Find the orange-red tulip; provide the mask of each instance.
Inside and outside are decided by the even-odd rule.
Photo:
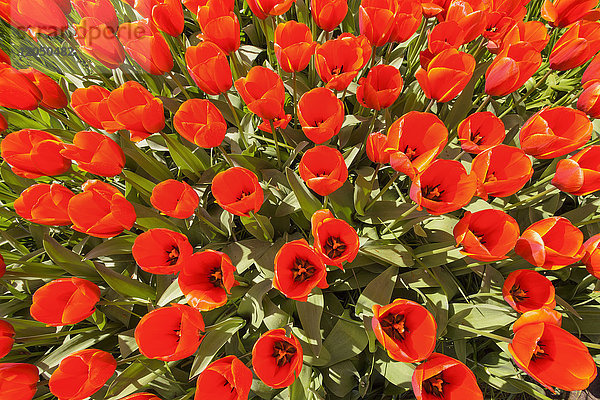
[[[598,80],[600,76],[600,54],[595,56],[586,68],[582,76],[581,83],[584,84],[589,81]]]
[[[258,18],[263,20],[270,16],[276,16],[281,15],[288,11],[291,6],[296,0],[248,0],[247,2],[250,9]]]
[[[136,0],[134,5],[136,10],[145,18],[151,18],[153,23],[162,31],[171,36],[178,36],[183,32],[184,26],[184,17],[182,4],[180,0]]]
[[[154,96],[138,82],[132,81],[128,81],[115,90],[113,90],[108,98],[108,107],[115,120],[125,128],[130,131],[131,141],[138,141],[144,139],[151,134],[159,132],[164,128],[165,124],[164,110],[162,101]]]
[[[513,249],[519,236],[520,232],[519,226],[516,220],[501,210],[490,209],[486,209],[472,213],[467,211],[463,217],[454,227],[453,233],[457,246],[462,246],[461,253],[476,260],[485,262],[501,260],[507,258],[506,254]]]
[[[41,92],[36,86],[25,74],[5,63],[0,63],[0,92],[2,95],[0,98],[0,106],[8,108],[23,110],[33,110],[38,108],[43,96]]]
[[[115,33],[119,27],[119,24],[115,9],[110,0],[72,0],[72,4],[81,17],[93,17],[103,22]]]
[[[515,247],[515,252],[536,267],[540,267],[551,270],[559,269],[579,261],[583,255],[583,234],[579,229],[572,225],[570,221],[563,217],[550,217],[534,223],[526,229],[518,240]]]
[[[82,185],[83,192],[72,197],[68,206],[68,213],[69,217],[73,223],[72,229],[92,236],[104,238],[112,237],[120,234],[126,229],[131,229],[136,219],[136,214],[133,206],[118,189],[104,182],[96,180],[89,180]]]
[[[431,355],[435,347],[436,341],[437,324],[432,314],[425,308],[419,304],[409,300],[397,299],[390,304],[383,306],[377,304],[373,305],[373,312],[372,327],[376,337],[391,358],[397,361],[414,363],[423,360]]]
[[[484,32],[487,26],[487,18],[489,2],[485,1],[463,0],[452,0],[446,9],[445,21],[456,21],[464,33],[464,42],[468,43],[474,40]]]
[[[57,226],[62,225],[70,225],[71,221],[67,212],[68,203],[75,194],[69,189],[57,183],[50,184],[40,183],[31,186],[22,192],[20,196],[14,201],[14,209],[20,216],[29,221],[37,224]]]
[[[323,44],[317,46],[315,50],[315,67],[319,76],[326,84],[327,88],[339,91],[345,90],[358,73],[367,63],[371,57],[372,49],[366,37],[361,35],[357,37],[349,33],[344,33],[335,39],[327,41]]]
[[[365,36],[373,47],[379,47],[385,45],[389,40],[391,34],[395,27],[398,1],[394,0],[361,0],[359,8],[359,23],[360,33]]]
[[[584,254],[581,261],[583,262],[586,267],[587,271],[592,275],[600,279],[600,234],[596,234],[583,243]]]
[[[168,229],[160,228],[153,228],[137,236],[132,247],[132,254],[136,262],[140,267],[144,271],[155,274],[173,274],[179,272],[183,267],[183,263],[193,252],[193,248],[185,235]]]
[[[545,0],[541,8],[541,15],[552,27],[566,27],[582,19],[596,11],[597,1],[595,0]]]
[[[217,107],[207,99],[190,99],[183,103],[175,114],[173,120],[173,124],[177,132],[189,141],[203,148],[212,148],[221,145],[225,137],[227,129],[227,124],[223,116]]]
[[[414,178],[410,191],[410,198],[419,205],[419,209],[425,208],[431,215],[439,215],[457,210],[469,203],[475,193],[477,186],[477,179],[475,174],[468,174],[462,164],[458,161],[437,159],[424,172]]]
[[[0,114],[0,133],[5,132],[8,128],[8,123],[4,115]]]
[[[562,315],[555,310],[547,307],[543,307],[538,309],[527,311],[520,315],[518,319],[515,322],[512,327],[513,332],[517,331],[522,327],[529,324],[534,323],[540,323],[551,324],[560,327],[562,323]]]
[[[555,44],[550,54],[549,60],[551,69],[562,71],[572,69],[582,65],[593,57],[600,49],[600,22],[590,21],[580,21],[571,25]]]
[[[549,40],[548,32],[544,24],[539,21],[517,21],[507,18],[502,20],[506,25],[504,34],[495,40],[488,43],[488,50],[493,53],[497,53],[503,50],[510,45],[520,42],[527,42],[538,52],[544,50]]]
[[[85,17],[81,19],[80,23],[75,25],[75,39],[80,46],[81,50],[107,67],[107,68],[114,69],[118,68],[125,60],[125,53],[122,46],[111,29],[105,23],[94,17]]]
[[[275,389],[287,387],[292,384],[302,369],[303,350],[299,341],[294,335],[286,336],[285,329],[281,328],[268,331],[261,336],[256,342],[252,351],[252,365],[255,373],[260,380],[267,385]]]
[[[156,309],[143,316],[135,330],[135,339],[141,353],[146,357],[166,361],[175,361],[191,356],[197,349],[203,337],[205,327],[201,312],[187,305],[173,304],[173,305]]]
[[[33,37],[40,33],[50,35],[56,35],[68,29],[68,21],[65,14],[70,12],[70,2],[49,1],[39,0],[0,0],[0,18],[19,29],[26,31]]]
[[[62,360],[58,367],[52,374],[49,381],[49,388],[52,394],[62,400],[81,400],[87,398],[101,389],[104,385],[112,376],[116,369],[117,363],[110,353],[96,349],[85,349],[71,354]]]
[[[194,213],[199,204],[199,197],[195,190],[186,182],[169,179],[161,182],[153,188],[150,200],[152,206],[164,214],[175,218],[184,219],[191,217]]]
[[[276,118],[280,118],[285,115],[283,108],[285,97],[285,91],[282,79],[277,73],[265,67],[258,66],[254,66],[248,73],[246,77],[239,78],[234,83],[236,89],[246,104],[249,110],[260,117],[266,120],[272,120]]]
[[[118,28],[117,36],[123,45],[126,52],[147,72],[154,75],[162,75],[172,70],[173,66],[173,58],[169,47],[166,41],[154,25],[150,24],[147,20],[142,20],[129,23],[121,24]]]
[[[39,379],[39,373],[38,369],[35,365],[22,363],[0,363],[0,393],[13,400],[31,400],[34,396],[36,392]]]
[[[51,326],[62,326],[75,324],[91,316],[96,310],[95,306],[100,299],[100,290],[96,284],[81,278],[72,277],[53,280],[40,288],[34,293],[30,310],[30,314],[35,320]]]
[[[125,156],[122,149],[116,142],[107,136],[94,131],[81,131],[76,133],[73,140],[73,144],[65,144],[63,149],[60,153],[62,156],[76,162],[79,168],[83,170],[99,176],[110,177],[120,174],[125,164]]]
[[[235,215],[248,217],[250,212],[257,213],[261,208],[264,198],[263,190],[259,183],[257,176],[251,171],[242,167],[233,167],[219,173],[213,178],[212,185],[212,193],[217,203],[225,210],[230,212]]]
[[[386,152],[390,153],[390,164],[394,169],[407,175],[412,179],[418,174],[423,172],[435,159],[440,153],[447,143],[448,132],[442,121],[435,114],[411,111],[392,123],[388,131]]]
[[[0,63],[4,63],[10,65],[11,65],[11,63],[10,56],[5,52],[1,49],[0,50]]]
[[[46,108],[53,109],[60,109],[65,107],[69,104],[67,98],[62,88],[51,78],[39,71],[33,68],[31,68],[18,70],[23,74],[38,88],[42,95],[42,98],[39,105]]]
[[[306,92],[300,99],[298,103],[298,117],[304,133],[310,140],[317,144],[323,143],[339,133],[342,126],[345,114],[343,102],[330,90],[323,87],[319,87]]]
[[[309,188],[321,195],[326,196],[332,193],[341,187],[346,181],[348,177],[348,170],[342,155],[337,149],[325,146],[317,146],[306,151],[302,157],[299,166],[299,172],[301,177]]]
[[[396,42],[401,43],[407,41],[416,32],[420,25],[422,20],[422,10],[420,0],[410,0],[408,1],[402,1],[398,2],[397,7],[396,14],[391,34],[389,38],[389,42]]]
[[[496,116],[492,113],[487,111],[474,113],[470,115],[459,124],[457,129],[458,133],[458,138],[461,143],[462,150],[471,153],[478,154],[485,150],[502,143],[506,135],[503,122]]]
[[[59,138],[51,134],[44,131],[29,129],[23,129],[9,134],[4,138],[0,144],[0,153],[2,158],[10,165],[13,172],[18,175],[28,178],[36,178],[42,176],[53,176],[65,173],[71,167],[71,161],[65,158],[60,154],[63,144]]]
[[[529,42],[518,42],[507,46],[496,57],[486,71],[485,78],[486,79],[485,86],[486,93],[493,96],[504,96],[518,90],[529,79],[536,73],[542,62],[541,54]]]
[[[227,356],[210,363],[200,374],[196,383],[196,390],[194,400],[210,400],[217,399],[240,400],[247,400],[252,382],[253,375],[251,370],[235,356]]]
[[[217,95],[225,92],[232,86],[232,76],[230,67],[225,54],[216,44],[209,42],[202,42],[195,46],[187,48],[185,56],[188,71],[195,82],[201,90],[210,95]]]
[[[511,272],[507,277],[503,285],[502,292],[505,301],[517,312],[522,313],[543,308],[548,308],[553,309],[556,305],[554,287],[548,278],[532,270],[521,269]]]
[[[569,159],[564,159],[559,161],[556,167],[556,173],[552,180],[552,184],[564,192],[578,196],[590,194],[600,189],[600,146],[596,145],[585,148]]]
[[[11,350],[14,343],[15,330],[12,325],[8,322],[4,320],[0,320],[0,358],[2,358],[8,354],[9,354]],[[2,385],[0,382],[0,388]]]
[[[210,5],[201,7],[197,15],[198,22],[201,28],[202,32],[198,37],[206,41],[212,42],[218,46],[224,52],[228,54],[236,50],[240,47],[240,23],[235,13],[230,9],[229,5],[224,5],[218,1],[212,1]]]
[[[388,143],[386,135],[380,132],[375,132],[368,135],[366,142],[366,152],[368,157],[372,162],[384,164],[390,162],[390,153],[385,150],[388,148]]]
[[[339,26],[346,16],[348,9],[348,5],[347,0],[311,0],[310,6],[312,18],[320,28],[328,32],[333,31],[338,26]]]
[[[357,255],[360,247],[358,234],[354,228],[345,221],[334,217],[332,213],[326,209],[315,211],[311,219],[311,228],[314,239],[314,248],[321,256],[325,264],[335,266],[343,269],[342,262],[352,262]]]
[[[426,361],[418,366],[413,373],[412,380],[412,385],[413,391],[417,400],[450,399],[483,400],[483,395],[477,384],[477,380],[474,374],[466,365],[455,359],[439,353],[433,353]]]
[[[287,22],[278,24],[275,31],[274,48],[275,53],[278,63],[283,70],[287,72],[296,72],[304,70],[308,65],[317,43],[313,42],[312,35],[310,28],[306,25],[292,20]]]
[[[577,104],[577,108],[593,118],[600,118],[600,80],[591,80],[583,84],[584,91],[579,96]]]
[[[359,103],[365,107],[379,111],[392,105],[396,100],[402,91],[403,81],[399,70],[394,66],[380,64],[372,68],[369,72],[366,77],[359,80],[359,86],[356,93],[356,97]]]
[[[0,279],[6,272],[6,263],[3,257],[0,254]]]
[[[427,69],[429,64],[434,57],[443,51],[451,48],[458,49],[464,42],[464,31],[460,27],[456,21],[444,21],[434,26],[428,36],[428,48],[420,53],[420,64],[423,69]]]
[[[305,302],[310,292],[316,287],[324,288],[328,287],[326,280],[326,268],[321,257],[304,239],[300,239],[286,243],[280,249],[275,256],[274,267],[275,275],[273,279],[273,286],[287,297],[299,301]]]
[[[453,48],[449,48],[434,56],[425,69],[421,68],[414,74],[417,79],[427,98],[436,100],[439,102],[446,102],[453,99],[465,88],[472,76],[476,62],[471,54],[460,52]]]
[[[576,150],[585,144],[590,139],[593,128],[592,124],[584,112],[565,107],[557,107],[555,108],[545,108],[533,115],[521,128],[519,135],[521,148],[528,154],[540,159],[548,159],[562,156]]]
[[[111,133],[124,128],[120,123],[116,122],[108,107],[108,100],[110,93],[107,89],[96,85],[92,85],[88,87],[76,89],[72,94],[71,99],[71,106],[75,112],[81,119],[94,128],[106,130]]]
[[[224,253],[212,250],[206,250],[195,254],[184,260],[181,271],[178,277],[178,284],[189,305],[201,311],[208,311],[222,306],[227,303],[227,295],[231,293],[231,289],[239,284],[234,277],[236,270],[229,257]]]

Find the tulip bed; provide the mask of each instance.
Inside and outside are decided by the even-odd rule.
[[[600,216],[600,149],[597,119],[600,115],[600,14],[595,0],[0,0],[0,256],[0,399],[118,400],[253,399],[551,399],[586,390],[596,377],[600,351]]]

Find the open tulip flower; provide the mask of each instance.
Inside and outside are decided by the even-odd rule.
[[[184,234],[163,228],[153,228],[137,236],[132,247],[132,254],[139,267],[145,271],[155,274],[171,274],[179,272],[183,267],[184,261],[193,254],[193,249],[188,239]]]
[[[212,192],[217,203],[224,209],[235,215],[244,216],[249,216],[250,212],[258,212],[263,204],[264,196],[263,190],[259,183],[258,178],[252,171],[241,167],[233,167],[216,175],[213,179],[212,184]]]
[[[496,116],[490,112],[478,112],[470,115],[461,122],[458,126],[458,137],[461,144],[461,148],[466,152],[477,154],[494,146],[501,144],[506,136],[504,123]]]
[[[303,351],[299,340],[293,335],[286,335],[285,330],[281,328],[268,331],[261,336],[256,342],[252,350],[252,365],[255,373],[263,383],[275,389],[290,386],[301,372],[303,365],[302,361],[303,357]]]
[[[196,385],[197,389],[193,400],[209,400],[217,398],[237,400],[244,400],[248,399],[253,377],[252,372],[244,363],[234,356],[227,356],[211,363],[206,368],[198,377]]]
[[[323,209],[315,212],[311,219],[311,224],[312,234],[314,238],[314,247],[327,265],[333,265],[343,269],[342,262],[352,262],[357,255],[360,247],[359,238],[353,227],[343,220],[335,218],[330,211]]]
[[[339,133],[343,123],[345,113],[343,104],[334,94],[331,90],[324,88],[315,88],[303,95],[298,102],[298,115],[303,131],[308,138],[316,144],[320,144],[330,139]]]
[[[555,295],[555,289],[550,280],[541,274],[531,270],[517,270],[510,273],[507,277],[502,288],[504,298],[510,306],[518,312],[523,313],[544,308],[548,308],[552,309],[556,306]]]
[[[307,151],[303,156],[299,165],[299,172],[306,185],[321,196],[326,196],[341,188],[348,178],[348,170],[343,157],[339,151],[333,148],[325,146],[317,146]]]

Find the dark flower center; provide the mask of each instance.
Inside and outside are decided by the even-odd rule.
[[[481,145],[483,140],[483,136],[481,135],[479,131],[476,131],[471,133],[471,140],[474,144],[479,145]]]
[[[339,257],[343,255],[347,247],[347,245],[338,237],[329,236],[326,241],[324,248],[325,253],[330,259],[334,259]]]
[[[301,283],[307,280],[313,276],[317,269],[306,259],[296,258],[294,262],[292,267],[292,271],[294,282],[297,282]]]
[[[413,161],[418,155],[416,151],[416,149],[411,148],[407,145],[403,152],[405,152],[404,153],[410,161]]]
[[[532,361],[539,360],[537,359],[545,358],[549,357],[549,356],[548,352],[547,354],[544,349],[545,345],[540,342],[542,341],[538,341],[536,345],[536,347],[532,356]]]
[[[332,69],[332,75],[338,75],[342,73],[343,71],[343,65],[341,66],[337,66]]]
[[[211,272],[208,277],[210,283],[215,287],[217,287],[224,288],[222,271],[220,267],[215,267]]]
[[[168,261],[168,265],[172,265],[176,264],[180,255],[178,247],[174,246],[170,249],[172,250],[167,251]]]
[[[437,188],[441,185],[439,184],[432,187],[428,186],[427,186],[423,188],[423,197],[433,201],[440,201],[443,193],[444,193],[444,190],[439,190],[439,188]]]
[[[237,199],[237,201],[241,201],[246,197],[250,196],[251,194],[252,193],[247,191],[243,190],[242,190],[240,194]]]
[[[388,314],[385,318],[381,319],[380,323],[384,332],[391,338],[396,341],[401,341],[405,339],[405,335],[409,332],[405,325],[405,316],[402,314]]]
[[[498,181],[498,179],[493,171],[488,171],[488,172],[486,175],[485,182],[491,182]]]
[[[272,356],[276,359],[276,363],[278,367],[282,367],[286,364],[291,362],[297,351],[297,349],[292,345],[285,341],[279,341],[274,344],[273,349],[273,354]]]
[[[423,389],[428,393],[434,396],[439,397],[443,397],[443,391],[444,387],[443,386],[448,383],[443,380],[442,373],[440,373],[430,378],[423,382]]]
[[[529,296],[527,296],[527,291],[522,289],[519,285],[513,285],[510,291],[511,296],[518,302],[522,302],[529,298]]]
[[[486,235],[482,233],[478,233],[473,231],[473,234],[479,242],[483,245],[486,243],[485,236]]]

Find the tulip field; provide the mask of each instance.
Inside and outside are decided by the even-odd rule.
[[[0,400],[337,400],[452,400],[597,399],[600,393],[600,207],[600,11],[598,0],[0,0]]]

